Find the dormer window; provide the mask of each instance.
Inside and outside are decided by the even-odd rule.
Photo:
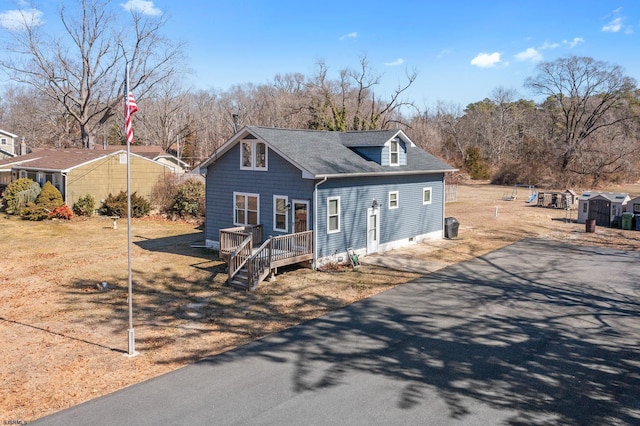
[[[397,140],[392,140],[390,141],[389,152],[389,162],[390,166],[398,166],[399,164],[399,144]]]
[[[240,145],[241,147],[241,163],[240,168],[243,170],[267,170],[267,148],[265,143],[263,142],[248,140],[243,140]]]

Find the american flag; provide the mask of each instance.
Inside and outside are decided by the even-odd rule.
[[[124,112],[125,118],[125,131],[127,143],[132,144],[134,140],[132,126],[131,121],[131,117],[134,113],[138,111],[135,99],[133,95],[128,89],[127,85],[125,83],[125,97],[124,95],[125,108]]]

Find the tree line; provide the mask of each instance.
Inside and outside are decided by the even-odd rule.
[[[640,92],[635,81],[616,65],[586,57],[572,56],[538,64],[535,74],[522,81],[537,101],[521,98],[515,89],[496,87],[487,98],[465,106],[442,102],[422,108],[405,95],[418,76],[417,72],[407,72],[405,80],[387,97],[377,95],[382,77],[363,56],[354,67],[330,73],[330,67],[320,60],[311,75],[284,73],[263,84],[241,83],[226,90],[195,90],[186,88],[181,78],[185,73],[181,46],[162,36],[164,17],[151,17],[132,12],[129,22],[117,18],[108,0],[76,0],[80,7],[73,12],[61,6],[60,19],[67,31],[60,39],[45,37],[37,26],[26,18],[21,31],[14,31],[3,41],[6,52],[0,63],[14,83],[1,93],[0,127],[25,138],[30,147],[96,147],[124,142],[122,123],[123,65],[128,64],[131,71],[130,89],[135,92],[139,109],[134,116],[135,144],[158,145],[195,167],[235,133],[236,126],[250,125],[340,131],[401,128],[421,147],[475,177],[502,183],[528,183],[543,186],[594,187],[605,182],[637,180],[640,153]]]

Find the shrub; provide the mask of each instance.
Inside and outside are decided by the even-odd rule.
[[[21,209],[20,214],[21,218],[25,220],[36,221],[40,221],[48,218],[50,211],[42,206],[35,203],[28,203],[25,207]]]
[[[40,190],[40,186],[32,180],[28,178],[20,178],[8,185],[4,192],[3,199],[3,207],[6,213],[12,215],[20,214],[20,211],[30,202],[35,202]]]
[[[171,211],[183,217],[188,216],[198,217],[199,216],[204,216],[205,187],[204,183],[195,179],[190,179],[178,186],[174,201],[171,207]]]
[[[53,210],[57,207],[64,205],[62,194],[60,192],[51,182],[47,181],[42,188],[42,189],[36,200],[36,204],[41,207],[49,211]]]
[[[487,179],[490,177],[489,168],[478,147],[469,147],[466,151],[466,158],[464,162],[465,167],[469,173],[472,179]]]
[[[55,219],[53,218],[69,220],[73,217],[74,214],[72,210],[67,204],[57,207],[50,212],[49,211],[48,218],[51,219]]]
[[[78,216],[92,216],[95,208],[95,201],[94,197],[89,194],[85,196],[79,198],[73,206],[73,212]]]
[[[168,174],[161,180],[156,183],[152,189],[151,198],[152,203],[157,207],[160,212],[165,213],[171,212],[177,192],[178,186],[177,177],[173,174]]]
[[[99,212],[104,215],[111,216],[127,217],[127,195],[125,191],[121,191],[118,195],[114,196],[111,193],[104,202]],[[142,217],[148,214],[151,208],[150,202],[143,197],[138,196],[135,192],[131,195],[131,209],[132,217],[137,218]]]

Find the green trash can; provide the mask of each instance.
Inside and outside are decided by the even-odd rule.
[[[632,230],[634,214],[631,212],[625,212],[622,214],[621,223],[621,228],[624,230]]]

